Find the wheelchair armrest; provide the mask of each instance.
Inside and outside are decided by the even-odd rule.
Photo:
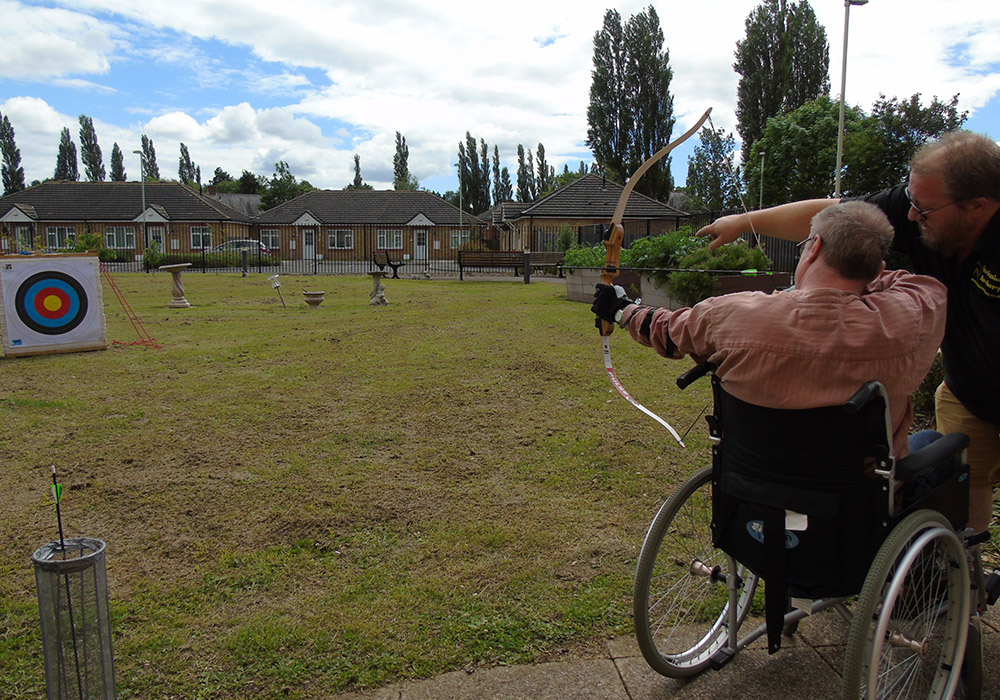
[[[895,475],[897,480],[905,482],[911,480],[928,472],[949,458],[958,454],[969,445],[970,439],[966,434],[957,433],[950,433],[897,461]]]

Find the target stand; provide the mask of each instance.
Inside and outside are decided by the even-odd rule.
[[[14,256],[0,257],[0,291],[3,350],[8,357],[107,349],[106,328],[98,257],[91,254],[67,255]]]

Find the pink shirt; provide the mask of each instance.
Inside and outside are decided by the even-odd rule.
[[[913,414],[910,396],[929,370],[945,331],[946,288],[933,278],[897,270],[880,274],[861,295],[829,288],[774,292],[745,292],[709,298],[687,310],[642,309],[630,319],[628,329],[635,340],[654,349],[661,355],[679,358],[687,355],[716,364],[726,392],[742,400],[766,407],[792,409],[842,404],[866,381],[878,380],[887,388],[889,396],[896,458],[908,455],[907,437]],[[653,314],[649,340],[639,333],[646,315]],[[676,351],[668,355],[669,340],[676,344]],[[625,319],[638,307],[630,306],[624,312]]]

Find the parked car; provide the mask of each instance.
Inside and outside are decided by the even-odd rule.
[[[245,249],[250,250],[251,254],[255,254],[259,251],[260,255],[269,255],[269,250],[260,240],[246,239],[233,239],[216,246],[214,250],[218,252],[237,252]]]

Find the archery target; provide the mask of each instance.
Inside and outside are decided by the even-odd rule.
[[[3,342],[5,354],[12,356],[107,348],[98,259],[91,256],[46,256],[35,258],[0,258],[0,289],[3,299]]]

